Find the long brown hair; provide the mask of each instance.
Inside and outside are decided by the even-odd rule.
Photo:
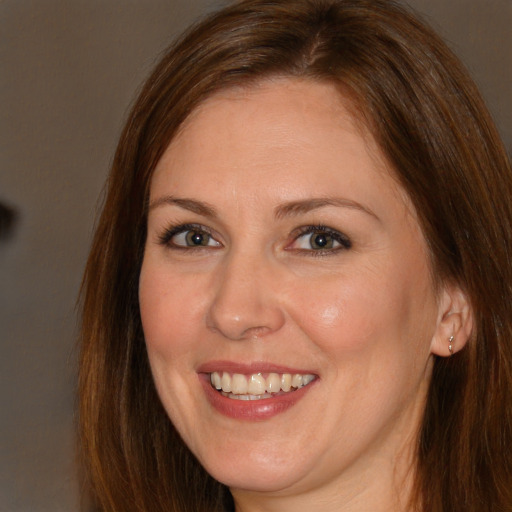
[[[431,253],[433,271],[438,279],[456,282],[468,295],[477,324],[469,344],[451,358],[436,358],[424,419],[418,439],[413,507],[426,512],[512,511],[512,174],[506,153],[478,91],[459,61],[433,32],[395,2],[383,0],[246,0],[230,5],[191,29],[167,52],[143,88],[125,125],[111,170],[103,211],[99,220],[83,282],[83,303],[79,389],[79,438],[88,486],[99,509],[111,511],[221,511],[231,507],[229,492],[202,469],[176,433],[157,396],[148,364],[138,306],[138,281],[146,233],[148,189],[154,166],[191,111],[215,91],[279,75],[333,82],[352,102],[359,118],[368,126],[414,205]]]

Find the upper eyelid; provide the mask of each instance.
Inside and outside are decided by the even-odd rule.
[[[162,231],[158,236],[158,242],[161,244],[168,244],[172,237],[185,232],[194,230],[203,232],[214,238],[217,242],[222,243],[217,239],[219,238],[213,230],[207,226],[197,223],[180,223],[178,224],[169,226]]]
[[[317,231],[320,232],[324,231],[328,232],[337,233],[341,235],[343,233],[337,229],[321,224],[307,224],[294,229],[292,233],[297,231],[299,235]]]
[[[300,227],[293,230],[292,235],[299,237],[300,236],[308,234],[312,234],[316,232],[320,233],[325,232],[329,234],[336,235],[340,237],[349,241],[350,239],[345,233],[337,229],[328,226],[322,225],[306,225]]]
[[[325,252],[334,252],[341,249],[351,249],[353,244],[351,238],[344,233],[336,229],[327,226],[313,225],[307,225],[296,229],[295,232],[292,243],[293,243],[303,236],[308,235],[312,235],[316,233],[326,233],[333,237],[335,241],[339,243],[342,247],[333,249],[325,249]],[[297,249],[299,250],[309,252],[322,253],[321,249],[316,250],[310,249]]]
[[[173,224],[164,229],[158,236],[158,242],[161,244],[168,244],[172,237],[184,232],[194,230],[201,231],[211,236],[214,240],[223,245],[222,238],[217,231],[203,224],[195,222],[186,222]],[[348,248],[352,246],[351,238],[341,231],[337,229],[324,225],[314,224],[307,224],[293,229],[288,236],[292,239],[292,243],[299,238],[305,235],[324,232],[329,234],[335,238],[343,247]]]

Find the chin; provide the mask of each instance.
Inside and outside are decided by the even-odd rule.
[[[300,479],[292,470],[280,469],[273,467],[270,472],[261,467],[255,468],[253,467],[241,469],[233,468],[220,467],[213,468],[208,472],[217,480],[231,489],[236,489],[251,492],[256,492],[279,493],[292,486],[296,481]]]
[[[276,454],[269,450],[262,449],[258,451],[249,449],[244,455],[237,450],[237,455],[221,455],[200,461],[208,473],[217,480],[231,489],[237,489],[255,492],[279,492],[291,487],[296,483],[302,480],[310,472],[299,458],[294,458],[284,454]]]

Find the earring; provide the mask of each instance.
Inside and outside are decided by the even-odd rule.
[[[454,335],[450,336],[449,341],[448,339],[449,343],[448,348],[450,355],[453,355],[453,346],[452,346],[454,339]]]

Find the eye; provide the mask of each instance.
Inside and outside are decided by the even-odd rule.
[[[169,247],[183,249],[190,248],[219,247],[222,245],[216,240],[215,240],[210,232],[206,227],[198,225],[180,225],[167,229],[164,234],[160,237],[160,243]]]
[[[351,243],[347,236],[334,229],[322,226],[307,226],[299,229],[292,244],[286,248],[291,249],[321,253],[326,252],[335,252],[344,249],[350,249]]]

